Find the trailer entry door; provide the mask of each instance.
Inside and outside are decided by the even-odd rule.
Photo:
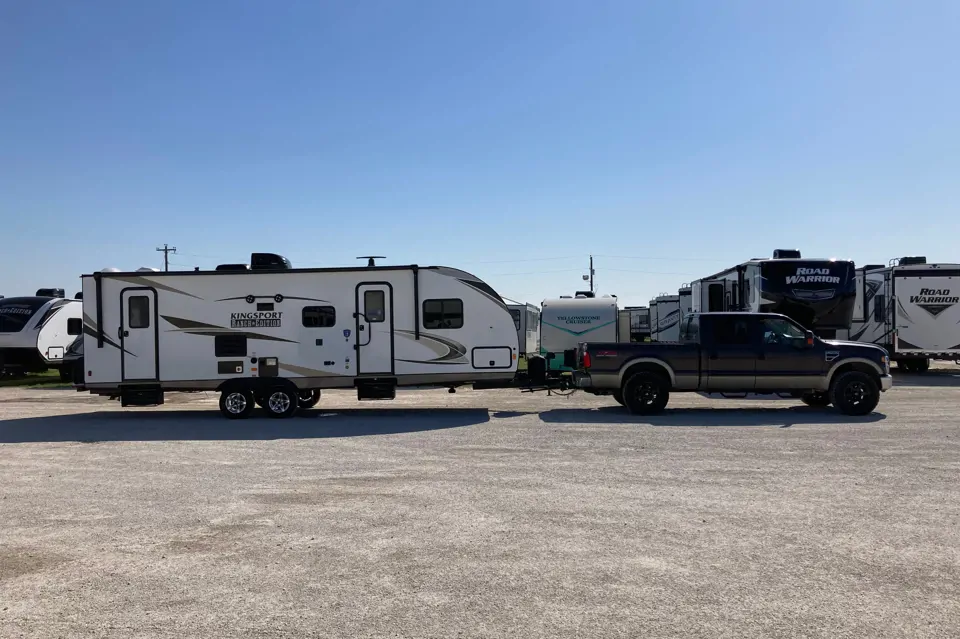
[[[121,291],[122,322],[119,328],[119,337],[122,350],[122,381],[153,381],[158,379],[156,292],[152,289],[134,288]]]
[[[394,363],[392,286],[384,281],[358,284],[356,298],[356,329],[357,375],[393,374]]]

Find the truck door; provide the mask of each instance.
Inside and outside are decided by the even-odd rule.
[[[748,392],[754,389],[756,381],[756,319],[748,315],[710,316],[709,329],[710,333],[703,349],[705,384],[701,391]],[[701,326],[701,336],[705,327]]]
[[[815,341],[812,349],[806,345],[804,331],[797,325],[784,319],[767,317],[760,320],[759,330],[760,346],[756,368],[757,379],[755,388],[759,391],[774,391],[797,390],[816,388],[826,365],[824,343]]]
[[[356,290],[356,327],[357,375],[383,374],[392,375],[394,367],[393,319],[392,286],[387,282],[360,283]]]
[[[158,379],[158,344],[157,340],[158,330],[156,323],[156,293],[153,289],[143,288],[132,288],[121,291],[121,324],[118,330],[121,350],[122,381],[153,381]]]

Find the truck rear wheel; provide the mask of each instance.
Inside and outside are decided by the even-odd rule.
[[[661,412],[667,404],[669,399],[669,383],[660,375],[646,371],[640,371],[631,376],[623,385],[622,396],[624,404],[631,413],[639,415],[652,415]]]
[[[616,402],[621,405],[624,405],[624,401],[622,391],[618,390],[617,391],[613,391],[612,395]]]
[[[836,377],[830,387],[829,396],[832,404],[844,414],[861,416],[866,415],[873,411],[879,403],[880,392],[877,384],[869,374],[859,371],[847,371]]]

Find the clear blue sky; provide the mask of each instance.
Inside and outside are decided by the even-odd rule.
[[[155,248],[165,242],[179,247],[173,263],[189,267],[247,260],[251,250],[279,251],[299,266],[350,265],[358,254],[383,254],[392,263],[447,264],[475,272],[506,296],[535,302],[579,289],[589,253],[596,257],[598,288],[634,305],[684,282],[780,247],[801,248],[806,255],[849,257],[861,264],[913,253],[938,261],[960,261],[960,72],[960,2],[519,2],[375,1],[343,2],[85,2],[47,1],[2,3],[0,10],[0,295],[24,294],[46,285],[78,290],[80,274],[108,266],[132,268],[163,263]]]

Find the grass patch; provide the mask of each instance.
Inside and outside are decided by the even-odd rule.
[[[72,386],[70,382],[60,381],[59,370],[49,370],[43,373],[31,374],[18,378],[10,378],[6,377],[0,378],[0,388],[7,387],[27,387],[42,388]]]

